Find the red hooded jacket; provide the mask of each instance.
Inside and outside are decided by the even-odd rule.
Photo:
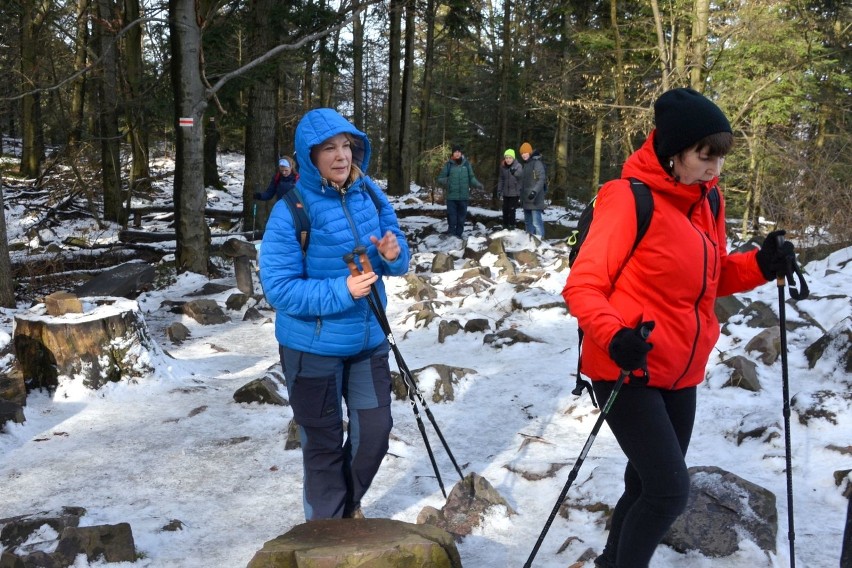
[[[571,269],[562,293],[571,314],[576,317],[585,335],[581,364],[582,372],[594,380],[616,381],[620,371],[608,354],[609,342],[622,327],[635,327],[639,322],[653,320],[656,325],[649,339],[654,346],[648,355],[649,386],[667,389],[677,389],[695,386],[703,380],[708,359],[720,333],[714,307],[716,298],[750,289],[766,282],[757,264],[754,251],[729,255],[727,251],[724,198],[720,195],[720,213],[715,217],[706,198],[707,190],[717,183],[686,185],[678,182],[663,169],[653,151],[653,131],[642,147],[629,157],[622,170],[623,179],[609,181],[600,190],[590,231]],[[640,179],[651,189],[654,205],[650,226],[631,257],[630,251],[635,241],[637,230],[635,200],[628,182],[629,177]]]

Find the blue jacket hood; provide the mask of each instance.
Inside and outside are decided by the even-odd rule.
[[[320,188],[322,184],[319,172],[311,159],[311,148],[334,136],[344,133],[351,134],[353,138],[352,151],[352,158],[353,164],[358,166],[362,173],[366,174],[371,152],[371,147],[366,134],[358,129],[335,110],[328,108],[321,108],[311,110],[303,116],[296,128],[295,141],[296,152],[299,164],[299,188]]]

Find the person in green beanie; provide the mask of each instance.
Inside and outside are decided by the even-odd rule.
[[[520,202],[520,191],[522,180],[523,169],[520,163],[515,160],[515,153],[513,149],[506,149],[500,169],[498,183],[498,197],[502,198],[503,227],[507,229],[514,229],[516,224],[516,211]]]

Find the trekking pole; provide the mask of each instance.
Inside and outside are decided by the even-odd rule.
[[[647,369],[643,369],[643,374],[638,377],[633,376],[630,372],[622,369],[617,380],[590,433],[575,464],[570,472],[567,480],[523,568],[530,568],[535,557],[559,509],[564,501],[571,486],[575,480],[582,465],[613,404],[627,376],[647,382],[648,376]],[[640,323],[638,329],[643,339],[647,339],[654,327],[654,322],[650,321]]]
[[[412,374],[408,368],[397,345],[385,312],[382,308],[381,299],[374,284],[370,289],[374,299],[373,310],[393,349],[395,358],[401,373],[407,385],[414,393],[418,399],[441,442],[449,458],[462,481],[464,476],[431,410],[413,378]],[[367,271],[373,271],[365,246],[358,246],[354,251],[359,257],[362,267]]]
[[[427,451],[427,453],[440,488],[445,499],[447,495],[439,469],[425,429],[425,425],[420,414],[417,404],[417,400],[412,391],[411,384],[409,383],[410,377],[406,377],[407,371],[407,366],[403,371],[403,365],[400,365],[400,357],[397,356],[396,345],[388,334],[388,341],[394,350],[394,354],[397,359],[397,363],[406,385],[411,407],[416,420],[417,425]],[[355,255],[352,253],[348,253],[343,256],[344,263],[345,261],[352,276],[360,276],[362,273],[355,262]],[[375,305],[372,296],[368,295],[366,298],[370,307],[384,331],[378,308]]]
[[[252,240],[255,240],[255,236],[256,216],[257,208],[257,204],[256,200],[253,204],[253,209],[252,230]]]
[[[788,537],[790,556],[790,568],[795,568],[795,537],[794,518],[791,441],[790,426],[790,418],[791,414],[789,388],[786,329],[786,306],[784,298],[785,276],[790,286],[790,296],[796,300],[806,298],[809,294],[809,289],[794,258],[787,260],[786,273],[776,273],[776,283],[778,288],[782,378],[783,413],[785,436],[785,459],[787,494],[788,522]],[[783,235],[778,235],[778,249],[781,250],[784,240]],[[799,286],[797,289],[794,273],[799,276]]]

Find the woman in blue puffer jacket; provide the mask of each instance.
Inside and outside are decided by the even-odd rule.
[[[294,417],[300,428],[304,473],[304,505],[306,520],[362,516],[360,504],[387,451],[391,426],[391,384],[387,339],[366,301],[372,286],[377,289],[383,308],[387,303],[382,277],[406,274],[411,254],[392,207],[376,184],[365,175],[371,153],[367,137],[333,109],[310,110],[297,125],[295,141],[301,174],[295,188],[310,220],[310,241],[304,253],[287,203],[277,202],[268,221],[261,246],[260,269],[262,284],[268,302],[276,309],[275,331]],[[342,257],[359,246],[366,246],[373,271],[353,276]],[[348,431],[344,442],[342,400],[346,400]]]

